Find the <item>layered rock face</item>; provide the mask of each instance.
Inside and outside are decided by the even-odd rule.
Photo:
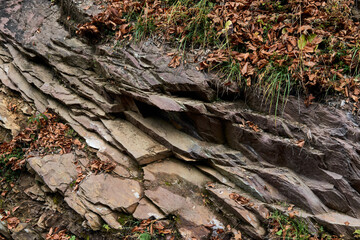
[[[86,162],[80,155],[56,156],[29,159],[29,164],[42,178],[52,191],[61,193],[70,207],[80,214],[94,230],[99,229],[103,221],[113,228],[121,227],[117,220],[118,214],[123,212],[141,219],[174,215],[178,217],[177,227],[184,239],[207,239],[213,230],[229,225],[251,239],[263,239],[268,234],[263,226],[271,211],[278,209],[285,212],[284,203],[294,204],[300,215],[310,223],[318,223],[334,233],[350,239],[354,231],[360,228],[360,167],[359,148],[360,133],[357,117],[347,112],[320,104],[313,104],[306,109],[301,99],[290,97],[283,111],[275,116],[269,114],[269,106],[253,92],[233,101],[214,101],[218,95],[217,89],[213,88],[216,77],[197,71],[191,64],[174,69],[167,68],[170,58],[165,54],[172,49],[149,42],[115,48],[113,44],[88,45],[71,34],[74,24],[83,21],[100,9],[90,1],[78,1],[64,0],[54,4],[46,0],[0,0],[0,79],[5,86],[20,93],[23,98],[41,112],[48,108],[57,113],[80,135],[84,138],[89,146],[98,150],[97,154],[100,159],[114,161],[117,165],[113,173],[88,174],[75,192],[69,187],[76,177],[75,161],[85,162],[83,167],[86,171]],[[230,197],[234,193],[249,199],[249,203],[239,203]],[[304,146],[298,144],[299,140],[305,140]]]

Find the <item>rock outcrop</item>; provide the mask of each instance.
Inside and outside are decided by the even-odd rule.
[[[76,192],[70,187],[77,174],[75,162],[82,162],[81,156],[73,155],[35,157],[28,160],[30,167],[39,175],[52,191],[61,193],[70,207],[85,219],[92,229],[98,230],[103,222],[114,228],[120,228],[121,224],[117,220],[120,213],[132,214],[140,219],[173,215],[178,217],[177,227],[184,238],[207,238],[218,229],[229,225],[252,239],[263,239],[267,234],[263,226],[269,213],[275,209],[286,212],[280,203],[292,203],[304,219],[322,225],[332,232],[350,239],[355,229],[360,229],[360,132],[357,117],[346,111],[315,102],[306,109],[301,99],[290,96],[285,108],[275,116],[269,113],[269,105],[263,102],[259,94],[249,93],[232,101],[214,101],[218,91],[213,87],[217,77],[196,70],[191,64],[174,69],[167,68],[170,58],[165,54],[172,49],[149,42],[116,48],[110,43],[89,45],[71,34],[76,24],[84,21],[100,10],[90,1],[60,0],[57,5],[45,0],[24,1],[20,0],[2,0],[0,11],[0,81],[8,88],[20,93],[23,98],[41,112],[48,108],[57,113],[84,139],[89,146],[98,150],[97,155],[100,159],[113,161],[116,165],[115,172],[92,175],[85,164],[81,167],[87,175]],[[246,197],[251,204],[242,204],[229,197],[233,193]],[[299,140],[306,141],[303,146],[299,145]]]

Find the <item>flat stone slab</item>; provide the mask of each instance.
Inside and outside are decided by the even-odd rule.
[[[139,201],[142,196],[142,189],[138,181],[129,179],[122,179],[114,177],[108,174],[99,174],[97,175],[93,174],[89,176],[80,184],[79,191],[88,201],[94,204],[101,204],[107,206],[113,210],[124,211],[128,213],[133,213]]]
[[[66,190],[72,182],[76,180],[77,176],[76,166],[74,165],[75,159],[75,155],[71,153],[67,154],[59,155],[48,155],[44,157],[33,157],[26,160],[30,166],[43,180],[48,187],[54,192],[58,191],[64,194]]]
[[[174,179],[180,178],[195,186],[200,189],[204,187],[207,182],[211,181],[211,179],[202,173],[202,172],[186,163],[180,161],[176,159],[170,158],[154,163],[148,165],[143,168],[144,172],[144,179],[153,182],[153,183],[158,181],[160,186],[163,182],[160,181],[170,181]]]
[[[141,165],[147,164],[167,157],[171,155],[171,151],[151,138],[143,132],[130,123],[122,120],[103,120],[103,122],[106,127],[110,132],[114,139],[125,149],[127,153],[135,159]]]

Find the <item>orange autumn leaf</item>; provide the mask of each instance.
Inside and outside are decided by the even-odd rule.
[[[172,59],[168,65],[169,67],[173,68],[177,68],[180,64],[181,57],[177,55],[174,55]]]

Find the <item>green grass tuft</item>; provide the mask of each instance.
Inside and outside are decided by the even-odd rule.
[[[260,82],[258,83],[263,90],[265,101],[265,103],[270,102],[269,112],[272,112],[274,106],[274,113],[276,117],[281,103],[281,109],[285,108],[287,100],[293,85],[296,84],[292,80],[291,74],[286,67],[276,67],[271,64],[269,64],[262,72],[259,76]]]

